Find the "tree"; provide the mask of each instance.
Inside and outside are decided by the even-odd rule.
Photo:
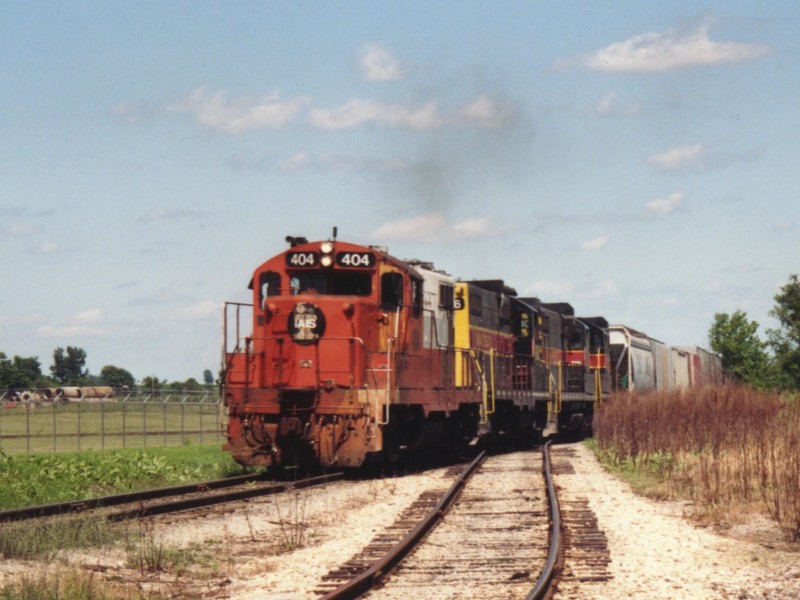
[[[41,369],[41,365],[36,357],[26,357],[14,356],[13,360],[9,359],[5,353],[0,352],[0,388],[32,388],[37,386],[43,379]]]
[[[60,384],[79,384],[85,381],[89,371],[84,370],[86,359],[86,351],[80,348],[68,346],[66,350],[66,355],[63,348],[59,347],[53,352],[53,364],[50,369],[53,376]]]
[[[13,360],[9,359],[5,353],[0,352],[0,388],[35,388],[42,378],[41,365],[36,357],[29,357],[25,358],[18,356],[14,356]]]
[[[203,374],[204,382],[207,385],[212,385],[214,382],[214,378],[213,373],[210,369],[206,369]]]
[[[788,387],[800,390],[800,279],[797,274],[792,274],[788,283],[781,288],[781,292],[774,297],[776,304],[770,315],[778,319],[781,328],[768,330],[769,345],[774,353],[778,368],[784,379],[784,384]]]
[[[152,376],[147,376],[142,379],[140,386],[143,390],[148,390],[152,392],[156,392],[161,390],[167,383],[166,380],[162,382],[158,377]]]
[[[135,383],[135,380],[132,374],[128,370],[111,365],[106,365],[101,369],[100,376],[100,382],[104,385],[110,386],[116,388],[129,387],[134,387]]]
[[[757,322],[748,320],[747,315],[742,311],[738,310],[731,315],[724,313],[715,314],[713,323],[708,333],[710,345],[713,351],[721,356],[724,370],[743,381],[759,387],[770,387],[770,363],[769,356],[766,351],[766,343],[759,338],[757,331],[759,326]]]

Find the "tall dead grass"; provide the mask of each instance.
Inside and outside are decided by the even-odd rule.
[[[669,485],[676,495],[689,497],[709,507],[740,502],[761,501],[788,539],[800,542],[800,399],[732,385],[699,388],[677,391],[640,394],[620,394],[599,408],[595,416],[594,430],[597,449],[606,460],[617,465],[628,465],[637,470],[647,470]]]

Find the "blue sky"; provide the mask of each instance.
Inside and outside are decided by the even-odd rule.
[[[92,373],[111,363],[143,376],[182,380],[219,368],[222,302],[248,299],[246,287],[255,266],[284,248],[287,233],[325,240],[337,225],[340,239],[387,246],[399,258],[421,258],[462,279],[502,278],[522,294],[572,303],[578,313],[632,326],[673,345],[705,345],[714,313],[743,310],[764,329],[775,326],[768,315],[780,286],[800,270],[800,175],[800,9],[795,2],[290,2],[20,2],[4,5],[0,32],[0,352],[39,358],[46,373],[56,346],[84,347]]]

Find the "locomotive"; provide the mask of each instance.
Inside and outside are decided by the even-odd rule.
[[[371,461],[390,460],[432,445],[457,449],[490,437],[534,438],[553,432],[588,431],[595,406],[610,395],[612,381],[608,322],[602,317],[578,318],[568,303],[547,304],[536,298],[521,298],[501,280],[461,281],[423,261],[396,259],[383,247],[361,245],[337,240],[335,227],[332,239],[310,242],[303,238],[287,236],[289,247],[256,268],[250,283],[252,304],[225,302],[223,321],[223,400],[227,410],[227,449],[240,464],[256,466],[316,466],[358,467]]]

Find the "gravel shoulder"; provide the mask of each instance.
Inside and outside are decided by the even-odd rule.
[[[586,597],[607,598],[661,599],[752,598],[800,598],[800,548],[790,549],[774,547],[763,542],[734,539],[694,525],[684,516],[691,506],[684,502],[668,502],[651,500],[635,494],[627,484],[605,470],[584,443],[555,448],[554,457],[564,456],[567,451],[575,473],[556,475],[556,482],[560,489],[560,495],[586,498],[608,539],[611,557],[611,581],[593,585]]]

